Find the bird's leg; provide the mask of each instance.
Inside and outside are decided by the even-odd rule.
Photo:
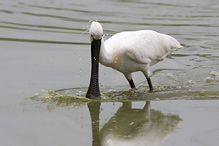
[[[148,68],[145,72],[144,70],[143,73],[145,76],[147,80],[149,87],[150,91],[153,91],[153,88],[152,83],[150,77],[150,72]]]
[[[146,77],[149,87],[150,91],[153,91],[154,90],[152,84],[150,77],[148,77],[147,79]]]
[[[127,73],[129,74],[124,74],[124,75],[128,81],[130,85],[130,86],[132,89],[135,88],[135,85],[133,80],[132,77],[131,73]]]
[[[135,88],[135,85],[132,78],[129,80],[128,79],[129,85],[130,83],[131,88]]]

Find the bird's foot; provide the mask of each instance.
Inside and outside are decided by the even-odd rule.
[[[154,89],[152,88],[150,88],[149,91],[149,93],[153,93]]]

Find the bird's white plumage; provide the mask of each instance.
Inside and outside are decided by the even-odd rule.
[[[102,38],[103,36],[103,29],[100,23],[96,22],[92,22],[91,26],[89,30],[91,41],[92,43],[93,40],[91,39],[95,39],[98,40]]]
[[[137,71],[141,71],[149,76],[149,67],[159,62],[166,58],[166,56],[171,54],[171,52],[177,50],[182,47],[178,41],[172,37],[164,34],[161,34],[151,30],[143,30],[139,31],[130,31],[118,33],[114,35],[103,43],[102,43],[100,55],[100,63],[106,66],[111,67],[121,72],[126,76],[130,76],[129,74]]]
[[[147,78],[149,78],[150,72],[150,66],[151,66],[161,61],[171,54],[171,52],[175,51],[182,47],[178,41],[174,38],[168,35],[163,34],[150,30],[142,30],[138,31],[131,31],[121,32],[114,35],[104,42],[104,38],[102,40],[100,52],[100,63],[106,66],[111,67],[123,73],[128,80],[132,79],[131,72],[142,71]],[[96,33],[99,38],[103,29],[101,25],[97,22],[93,22],[90,30],[90,34],[95,35]]]

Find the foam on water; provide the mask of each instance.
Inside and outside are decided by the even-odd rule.
[[[118,86],[113,89],[112,87],[106,87],[101,85],[101,98],[100,102],[119,102],[142,101],[146,101],[169,100],[202,100],[219,99],[219,94],[217,89],[213,90],[209,90],[207,85],[199,87],[200,82],[191,80],[185,81],[185,84],[182,86],[177,83],[178,78],[172,74],[168,74],[167,76],[172,78],[172,80],[169,84],[163,83],[163,84],[155,82],[154,91],[149,91],[147,86],[145,82],[141,83],[136,89],[130,89],[123,86]],[[71,107],[75,108],[83,106],[90,102],[96,101],[98,100],[93,100],[85,98],[87,88],[83,87],[84,88],[75,88],[63,89],[54,91],[50,90],[42,90],[36,93],[35,96],[31,97],[32,100],[37,101],[48,104],[49,109],[60,107]],[[211,84],[206,81],[206,84]],[[175,83],[171,86],[170,84]]]

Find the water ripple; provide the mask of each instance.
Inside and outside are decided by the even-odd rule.
[[[218,98],[218,81],[216,77],[213,82],[209,76],[209,72],[219,70],[218,63],[218,59],[219,55],[218,51],[219,17],[219,9],[217,0],[207,1],[202,0],[200,1],[163,1],[159,0],[153,1],[145,1],[115,0],[73,1],[68,0],[60,1],[56,0],[50,1],[37,0],[33,1],[22,0],[18,2],[4,0],[0,2],[0,13],[1,17],[0,24],[0,43],[15,42],[24,47],[26,46],[26,43],[36,43],[42,45],[49,44],[58,44],[79,45],[72,50],[79,52],[82,47],[90,44],[87,30],[91,20],[99,20],[103,25],[105,34],[107,34],[105,40],[117,32],[129,30],[151,29],[162,33],[169,34],[175,37],[183,44],[184,48],[176,52],[163,63],[158,64],[152,69],[153,75],[152,77],[159,92],[148,94],[154,99],[169,99],[178,97],[181,95],[189,95],[180,99],[207,98]],[[133,92],[133,96],[138,96],[143,98],[147,92],[138,91],[124,91],[108,92],[104,90],[103,94],[107,97],[110,96],[120,96],[124,97]],[[188,91],[190,88],[183,87],[191,80],[198,84],[196,90]],[[166,76],[170,72],[179,78],[171,82]],[[74,64],[75,66],[81,63],[88,61],[85,59],[79,61]],[[107,76],[113,78],[111,74],[107,74],[108,71],[103,70]],[[90,68],[86,63],[84,68]],[[80,87],[75,82],[74,87]],[[87,82],[84,78],[81,82]],[[178,92],[176,92],[170,89],[174,89]],[[165,82],[167,85],[160,83]],[[177,87],[181,87],[180,91]],[[76,57],[81,58],[81,56]]]

